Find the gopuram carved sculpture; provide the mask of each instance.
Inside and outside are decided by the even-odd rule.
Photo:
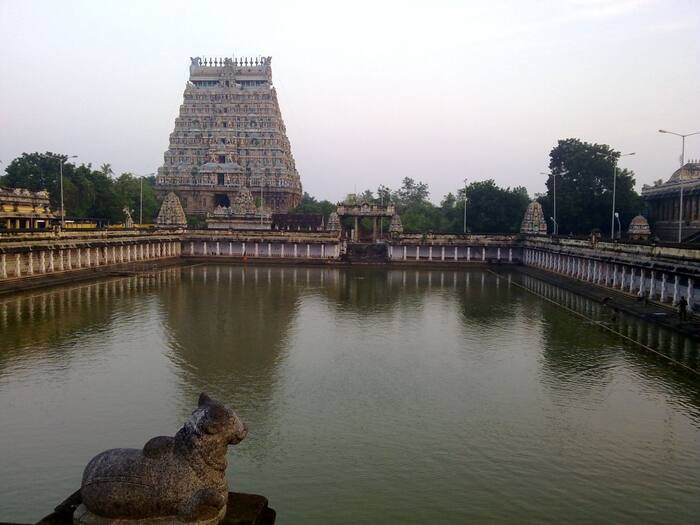
[[[142,449],[113,449],[103,452],[92,459],[85,468],[80,491],[82,503],[74,512],[74,523],[89,525],[171,524],[214,525],[220,522],[227,513],[228,484],[225,476],[227,446],[239,443],[247,435],[247,427],[232,410],[203,393],[199,396],[198,406],[174,437],[158,436],[148,441]]]

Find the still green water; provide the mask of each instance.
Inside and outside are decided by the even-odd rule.
[[[194,406],[202,389],[235,408],[251,428],[247,439],[229,451],[229,479],[232,490],[265,494],[278,512],[279,524],[542,523],[696,523],[700,514],[700,380],[671,367],[620,338],[515,285],[519,283],[592,318],[605,319],[599,306],[543,283],[514,274],[499,280],[490,272],[314,269],[219,266],[176,267],[148,274],[0,298],[0,521],[35,521],[79,486],[83,467],[94,454],[111,447],[140,447],[153,435],[174,434]],[[696,344],[640,322],[622,318],[617,329],[697,367]]]

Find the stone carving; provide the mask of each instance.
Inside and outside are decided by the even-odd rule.
[[[628,235],[630,239],[635,240],[645,240],[649,238],[651,234],[650,226],[646,218],[642,215],[638,215],[633,218],[630,223],[628,230]]]
[[[394,214],[391,219],[391,222],[389,228],[390,234],[393,236],[397,236],[403,233],[403,229],[402,222],[398,214]]]
[[[239,215],[256,214],[258,211],[253,197],[250,191],[244,187],[235,195],[231,203],[232,215]]]
[[[225,476],[227,446],[239,443],[247,435],[247,427],[231,409],[202,393],[199,398],[197,407],[174,437],[158,436],[148,441],[142,449],[114,449],[103,452],[92,459],[84,471],[81,489],[82,504],[74,511],[74,523],[88,525],[184,524],[195,525],[216,525],[225,516],[228,494],[228,484]]]
[[[133,228],[134,226],[134,222],[132,218],[130,210],[126,207],[125,206],[122,210],[125,218],[124,221],[124,227],[128,229]]]
[[[521,226],[520,233],[532,235],[547,235],[547,225],[542,208],[539,202],[533,200],[527,207]]]
[[[341,226],[339,218],[337,212],[330,212],[326,228],[328,231],[332,231],[336,232],[341,230]]]
[[[170,192],[165,196],[155,223],[160,227],[185,227],[187,224],[187,219],[179,199],[174,192]]]

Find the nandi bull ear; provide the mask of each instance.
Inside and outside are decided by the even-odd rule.
[[[206,393],[202,392],[199,397],[198,402],[198,406],[200,407],[207,403],[211,401],[211,399]]]
[[[229,414],[225,408],[217,404],[210,404],[204,410],[204,414],[200,421],[200,427],[208,434],[216,434],[222,429],[228,420]]]

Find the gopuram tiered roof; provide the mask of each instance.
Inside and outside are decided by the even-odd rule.
[[[245,190],[253,194],[261,210],[284,212],[300,203],[302,189],[278,103],[276,91],[272,84],[271,58],[191,58],[190,73],[183,100],[162,166],[158,171],[156,182],[158,192],[162,197],[172,190],[177,194],[187,214],[203,216],[219,207],[229,207],[239,193]]]

